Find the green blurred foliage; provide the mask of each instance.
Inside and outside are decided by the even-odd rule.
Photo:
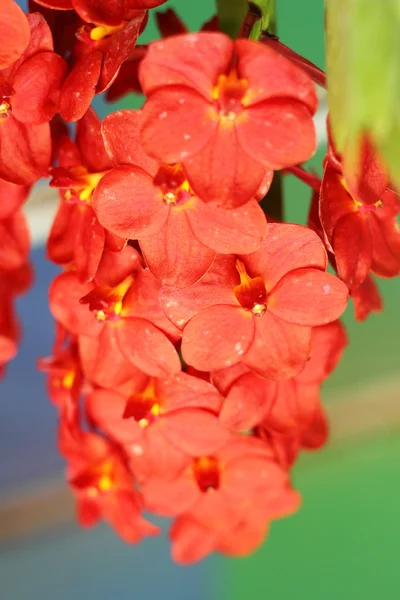
[[[326,37],[327,51],[328,99],[333,137],[338,148],[341,153],[346,145],[346,152],[353,153],[360,134],[368,132],[385,159],[393,180],[400,185],[400,46],[399,42],[400,20],[400,0],[386,0],[379,2],[368,0],[326,0],[326,10],[327,24]]]
[[[262,15],[262,19],[257,22],[254,26],[249,39],[258,40],[262,32],[268,31],[271,33],[275,33],[276,29],[276,7],[275,9],[276,0],[252,0],[252,4],[258,6],[261,11]]]

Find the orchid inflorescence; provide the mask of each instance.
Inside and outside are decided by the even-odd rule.
[[[348,340],[340,318],[351,296],[358,321],[381,308],[381,299],[371,274],[389,278],[400,274],[399,199],[388,178],[383,162],[366,134],[360,141],[357,157],[338,153],[330,133],[322,180],[301,165],[315,153],[316,139],[313,117],[318,105],[313,79],[323,83],[325,74],[275,39],[232,39],[218,30],[217,17],[206,23],[200,32],[191,34],[173,11],[155,13],[163,39],[145,46],[135,45],[147,22],[148,12],[166,0],[40,0],[26,16],[12,0],[0,0],[0,32],[9,32],[0,44],[0,369],[17,353],[18,327],[13,311],[15,297],[30,287],[29,234],[21,207],[37,180],[47,176],[60,195],[60,203],[47,242],[47,257],[63,269],[50,286],[49,305],[57,327],[52,357],[39,359],[39,368],[47,373],[49,397],[59,412],[59,449],[67,463],[67,480],[76,499],[78,519],[86,527],[104,518],[127,543],[160,533],[142,511],[174,518],[170,531],[173,559],[182,563],[197,561],[215,550],[230,555],[246,555],[262,543],[271,521],[297,511],[301,498],[291,484],[291,469],[301,451],[321,448],[328,438],[328,423],[320,398],[320,386],[336,367]],[[276,199],[270,184],[290,172],[308,184],[312,191],[308,227],[284,222],[270,208]],[[146,95],[142,109],[114,111],[101,122],[91,106],[94,95],[105,92],[110,101],[132,91]]]

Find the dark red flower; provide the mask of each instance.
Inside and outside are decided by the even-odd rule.
[[[212,532],[215,541],[210,545],[207,541],[205,553],[203,544],[199,538],[199,549],[193,548],[191,554],[173,549],[173,556],[181,562],[190,562],[201,558],[212,550],[221,548],[215,544],[216,540],[232,540],[231,532],[242,528],[248,531],[248,548],[255,548],[260,542],[270,520],[289,514],[297,509],[299,504],[299,496],[290,486],[288,475],[275,461],[273,452],[267,445],[256,439],[248,436],[233,435],[230,441],[219,451],[210,456],[203,456],[189,460],[185,468],[171,477],[166,473],[164,477],[156,476],[143,483],[142,490],[146,505],[150,509],[162,515],[181,515],[181,522],[188,520],[197,524],[205,534]],[[172,536],[178,547],[180,535],[177,530],[172,529]],[[257,515],[258,527],[252,517]]]
[[[19,58],[26,48],[29,42],[30,32],[28,20],[18,4],[12,0],[1,0],[0,13],[0,69],[6,68]]]
[[[166,379],[138,378],[132,380],[130,389],[126,384],[124,394],[110,389],[96,389],[86,396],[86,410],[91,420],[114,440],[131,448],[132,466],[136,475],[141,479],[146,476],[167,473],[171,474],[187,463],[187,455],[198,456],[212,453],[220,449],[227,441],[229,434],[218,422],[217,416],[222,404],[222,398],[210,383],[184,373]],[[135,456],[142,456],[141,465],[137,459],[135,469]]]
[[[111,102],[116,100],[131,92],[139,94],[143,93],[139,80],[138,75],[139,66],[147,51],[147,46],[137,46],[133,51],[129,59],[124,62],[111,86],[107,89],[106,96],[107,100]],[[169,9],[163,12],[159,11],[155,12],[156,23],[162,37],[168,37],[182,33],[188,33],[188,29],[173,9]],[[216,16],[203,24],[200,31],[218,31],[218,23]]]
[[[170,163],[182,162],[192,187],[203,201],[215,201],[227,206],[239,206],[255,195],[265,175],[266,170],[279,169],[308,159],[315,150],[315,135],[312,118],[317,102],[312,82],[302,71],[268,47],[243,39],[234,42],[221,33],[203,32],[172,37],[152,44],[140,67],[140,81],[148,99],[144,107],[144,122],[141,136],[146,151],[163,162]]]
[[[320,385],[333,371],[340,359],[347,341],[345,331],[340,321],[313,328],[310,357],[303,370],[293,378],[282,381],[269,380],[261,377],[240,363],[233,367],[212,373],[212,379],[217,388],[226,396],[220,415],[221,422],[231,429],[241,431],[250,429],[261,424],[263,428],[275,434],[294,434],[300,438],[314,420],[314,415],[320,411]]]
[[[381,312],[383,309],[383,301],[375,281],[371,275],[368,275],[364,281],[357,287],[351,290],[351,296],[354,306],[355,319],[358,321],[365,321],[371,312]]]
[[[60,114],[67,121],[77,121],[85,114],[95,94],[105,91],[113,82],[123,62],[131,56],[136,44],[137,39],[146,21],[146,12],[142,10],[126,10],[124,19],[118,25],[110,25],[104,24],[83,26],[78,32],[78,40],[75,50],[76,59],[62,87],[60,103]]]
[[[397,216],[400,211],[399,197],[387,187],[387,176],[372,145],[367,138],[362,138],[358,156],[355,161],[345,154],[343,165],[332,146],[325,161],[325,169],[321,187],[319,215],[328,247],[334,253],[336,268],[339,276],[351,290],[359,287],[365,280],[370,271],[379,276],[392,277],[400,273],[400,232],[397,222]]]
[[[47,389],[50,400],[59,408],[62,413],[71,415],[76,408],[83,385],[83,376],[81,368],[77,339],[71,336],[61,345],[56,342],[52,356],[38,360],[38,369],[47,374]]]
[[[143,270],[138,262],[136,251],[129,246],[115,255],[104,276],[90,283],[81,283],[75,272],[67,272],[56,277],[50,288],[50,308],[54,317],[68,331],[74,335],[87,337],[84,350],[91,356],[97,351],[99,340],[101,344],[101,351],[98,355],[101,365],[97,366],[105,371],[109,369],[109,354],[110,336],[113,341],[113,368],[123,368],[127,361],[149,374],[157,377],[179,372],[181,368],[179,358],[170,339],[176,341],[179,337],[177,330],[165,317],[158,301],[159,284],[148,270]]]
[[[40,14],[28,15],[30,30],[30,41],[20,58],[6,69],[0,71],[0,177],[15,184],[31,184],[47,173],[51,154],[50,129],[48,123],[58,110],[60,90],[67,68],[65,61],[53,51],[53,44],[50,30]]]
[[[223,368],[242,361],[253,370],[266,377],[273,379],[283,379],[291,377],[301,371],[309,355],[311,339],[311,328],[337,319],[347,304],[348,290],[340,280],[325,271],[327,264],[327,257],[322,243],[314,232],[298,225],[282,224],[269,224],[266,238],[255,253],[238,257],[220,257],[201,281],[192,287],[180,291],[163,288],[160,297],[167,316],[179,327],[183,329],[182,350],[184,360],[195,368],[205,371]]]
[[[93,199],[93,207],[100,222],[106,229],[119,236],[138,240],[147,264],[155,276],[165,284],[185,287],[198,281],[210,267],[217,253],[250,253],[258,248],[266,232],[266,222],[264,214],[255,199],[236,209],[227,210],[203,202],[197,197],[191,188],[182,164],[167,165],[151,160],[140,147],[139,132],[142,119],[140,111],[119,111],[106,118],[102,126],[105,145],[113,164],[117,166],[106,175],[96,188]]]
[[[97,434],[77,429],[72,430],[69,423],[62,419],[60,428],[59,439],[60,450],[67,461],[67,479],[75,496],[77,503],[77,516],[81,525],[88,527],[95,525],[100,519],[106,520],[113,529],[128,543],[137,543],[146,535],[155,535],[159,533],[159,529],[144,519],[141,515],[143,504],[139,493],[135,488],[127,465],[122,454],[116,446]]]
[[[47,253],[49,258],[58,264],[74,266],[82,282],[93,280],[104,252],[107,247],[113,250],[123,249],[126,240],[117,240],[115,236],[107,233],[99,223],[92,208],[92,194],[101,179],[112,166],[105,150],[100,130],[100,121],[92,109],[89,109],[82,119],[77,124],[75,145],[66,135],[57,141],[59,166],[51,169],[52,179],[49,185],[60,188],[61,202],[47,241]]]

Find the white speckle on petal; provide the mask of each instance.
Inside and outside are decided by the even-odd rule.
[[[143,453],[143,447],[138,444],[133,444],[131,448],[133,454],[137,456],[141,456]]]
[[[168,114],[167,111],[163,111],[163,112],[159,114],[159,118],[161,119],[165,119],[166,118]]]
[[[326,294],[330,293],[331,290],[331,286],[329,284],[325,284],[324,286],[323,284],[323,290],[324,294]]]

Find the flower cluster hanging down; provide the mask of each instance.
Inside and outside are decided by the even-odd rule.
[[[370,273],[389,278],[400,273],[399,202],[367,137],[360,145],[359,163],[347,162],[330,143],[322,182],[300,165],[316,152],[313,118],[318,105],[312,73],[266,43],[231,39],[218,31],[215,18],[198,33],[189,33],[172,10],[157,15],[164,40],[136,47],[137,38],[146,25],[148,10],[164,3],[160,0],[42,0],[26,18],[11,0],[1,0],[0,27],[17,28],[15,46],[0,47],[0,366],[15,355],[17,331],[12,314],[12,299],[27,286],[29,236],[20,209],[32,184],[44,175],[60,193],[60,204],[47,241],[47,256],[63,269],[49,289],[50,310],[57,324],[52,357],[39,360],[39,368],[47,373],[49,397],[59,411],[59,448],[67,463],[66,477],[76,500],[78,520],[86,527],[104,519],[129,544],[160,532],[149,520],[152,514],[174,518],[170,530],[173,558],[180,563],[194,562],[215,551],[231,555],[246,555],[262,543],[272,521],[297,511],[301,498],[291,484],[291,469],[301,451],[322,448],[328,437],[328,424],[320,399],[321,384],[334,370],[348,341],[340,318],[351,294],[359,320],[380,309],[380,298]],[[308,227],[268,218],[271,182],[277,171],[292,172],[313,189]],[[106,91],[111,100],[133,90],[145,94],[143,109],[116,111],[101,122],[90,105],[94,95]],[[337,275],[327,271],[329,260]]]

